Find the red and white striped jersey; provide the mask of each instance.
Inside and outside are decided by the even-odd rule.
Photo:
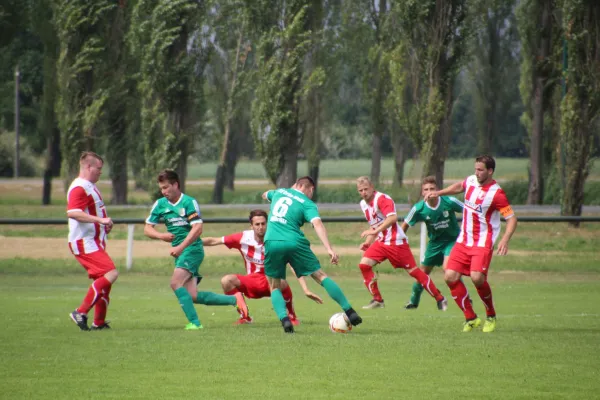
[[[391,197],[383,193],[375,191],[372,202],[368,204],[365,200],[360,201],[360,206],[370,226],[375,229],[381,225],[387,216],[398,214],[396,212],[395,204]],[[407,238],[399,223],[397,222],[378,235],[378,241],[379,241],[386,245],[401,245],[407,243]]]
[[[77,211],[81,211],[93,216],[97,216],[103,218],[107,217],[106,209],[101,195],[96,185],[82,178],[76,178],[69,187],[67,194],[67,216],[70,212]],[[98,223],[81,223],[69,217],[69,231],[68,240],[70,248],[74,255],[83,254],[88,254],[106,248],[106,227]]]
[[[264,252],[264,243],[260,243],[255,239],[254,230],[247,230],[245,231],[222,237],[223,243],[229,248],[238,249],[245,263],[247,274],[257,273],[264,274],[264,261],[265,257]]]
[[[495,180],[484,186],[480,186],[475,175],[471,175],[463,181],[462,186],[465,191],[465,195],[462,227],[461,232],[456,241],[470,247],[480,247],[493,248],[495,242],[501,230],[500,221],[501,214],[506,219],[513,217],[514,213],[509,203],[505,193],[496,182]]]

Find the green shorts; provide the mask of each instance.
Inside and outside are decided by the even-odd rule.
[[[265,243],[265,274],[269,277],[282,279],[286,279],[286,265],[289,263],[294,269],[295,273],[299,276],[307,276],[317,271],[321,268],[320,263],[311,249],[308,241],[300,241],[296,242],[286,241],[274,241],[270,240]]]
[[[425,253],[425,257],[421,263],[424,266],[432,267],[435,266],[443,266],[444,258],[450,255],[450,253],[455,243],[454,241],[448,242],[436,242],[430,241],[427,246]]]
[[[181,255],[175,259],[175,268],[182,268],[187,270],[195,277],[202,277],[199,273],[199,269],[205,255],[203,246],[191,245],[184,249]]]

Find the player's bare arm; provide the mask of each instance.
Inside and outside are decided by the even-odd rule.
[[[362,232],[361,234],[361,238],[364,238],[370,236],[377,236],[379,233],[384,231],[391,226],[396,223],[397,223],[398,219],[397,214],[394,213],[387,216],[379,227],[375,229],[371,228]]]
[[[498,245],[498,250],[497,255],[506,255],[508,252],[508,244],[512,236],[516,229],[517,225],[517,219],[516,215],[514,215],[508,219],[507,218],[506,224],[506,228],[505,233],[500,241]]]
[[[71,218],[79,222],[84,223],[98,223],[105,226],[110,229],[113,225],[112,219],[107,217],[103,218],[91,215],[86,213],[82,211],[69,211],[67,214],[69,219]]]
[[[403,221],[401,225],[402,230],[406,233],[410,227],[410,225],[404,221]]]
[[[439,197],[449,195],[456,194],[464,192],[464,188],[462,186],[462,182],[457,182],[441,190],[429,192],[425,194],[424,199],[426,201],[431,198]]]
[[[203,227],[203,223],[197,223],[192,225],[190,231],[184,240],[179,245],[172,248],[170,252],[171,256],[176,258],[180,256],[183,251],[187,247],[198,239],[202,233]]]
[[[267,195],[268,191],[267,191],[263,193],[262,196],[263,200],[268,200]]]
[[[169,243],[173,241],[174,237],[174,235],[168,232],[164,233],[160,232],[156,230],[154,225],[150,224],[146,224],[144,228],[144,235],[152,239],[161,240]]]
[[[305,277],[301,276],[299,277],[296,273],[293,267],[292,268],[290,264],[290,269],[294,275],[297,279],[306,296],[312,300],[319,304],[323,304],[323,300],[317,295],[310,291],[306,282]]]
[[[222,237],[205,237],[201,239],[204,246],[213,246],[220,245],[224,244]]]
[[[335,253],[330,244],[328,238],[326,229],[321,219],[319,218],[315,218],[311,222],[319,238],[326,249],[331,258],[330,262],[336,266],[339,260],[339,256]]]

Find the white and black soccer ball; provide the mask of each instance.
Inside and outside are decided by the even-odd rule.
[[[336,313],[330,318],[329,322],[329,326],[330,330],[334,333],[348,333],[351,331],[352,327],[351,323],[345,313]]]

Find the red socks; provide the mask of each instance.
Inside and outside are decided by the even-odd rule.
[[[83,301],[77,311],[82,314],[87,314],[90,310],[97,302],[103,294],[109,292],[111,286],[111,282],[104,277],[95,280],[90,287]]]
[[[486,308],[486,316],[495,316],[495,312],[492,295],[491,289],[488,282],[487,283],[487,279],[482,286],[477,289],[478,293]]]
[[[378,288],[377,279],[374,272],[372,267],[366,264],[359,264],[359,267],[363,276],[363,281],[366,287],[373,297],[374,301],[382,302],[383,300],[380,292]]]
[[[473,310],[471,302],[470,302],[467,290],[461,279],[447,284],[456,303],[463,312],[465,316],[466,320],[471,320],[476,318],[477,316]]]
[[[296,315],[293,307],[293,303],[292,301],[293,299],[292,292],[289,286],[288,285],[285,289],[281,289],[282,294],[285,302],[289,317],[290,316],[294,316],[292,317],[296,318]]]
[[[110,297],[109,297],[112,285],[108,287],[97,301],[94,308],[94,322],[93,322],[95,326],[100,326],[105,323],[106,313],[107,315],[107,309],[110,301]]]
[[[408,273],[413,277],[419,282],[428,293],[438,301],[439,301],[445,298],[438,289],[434,283],[428,275],[418,268],[415,268],[412,272]]]

